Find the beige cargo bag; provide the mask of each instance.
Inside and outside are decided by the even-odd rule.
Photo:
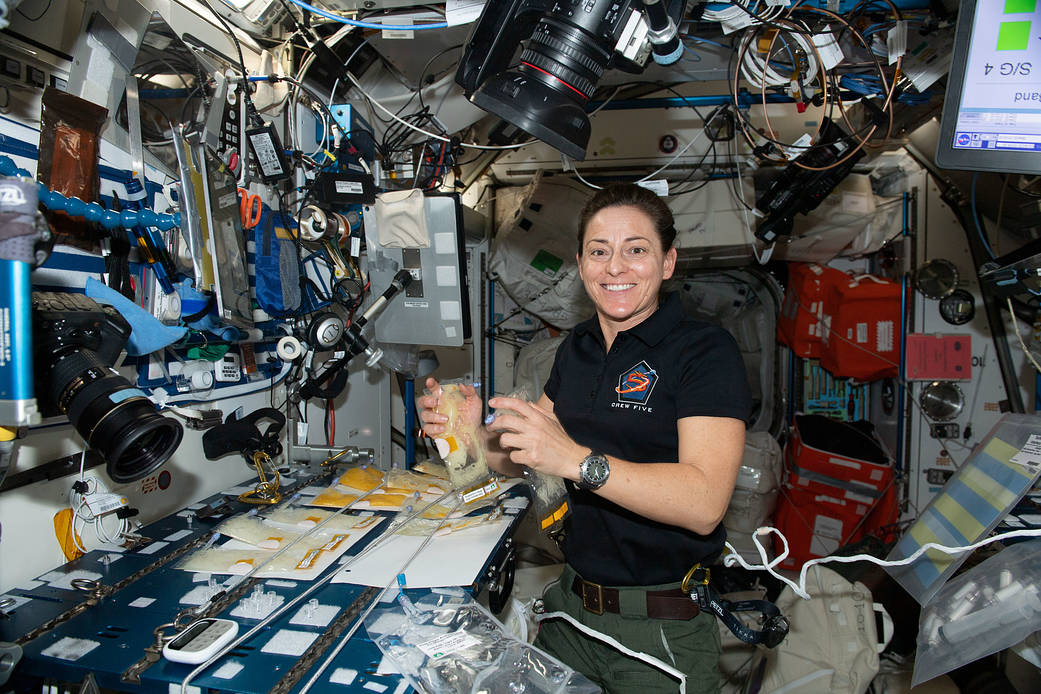
[[[810,601],[801,599],[786,587],[776,602],[779,609],[790,620],[791,628],[787,637],[776,649],[759,648],[758,661],[752,667],[745,691],[750,694],[864,694],[879,669],[879,655],[891,639],[893,631],[892,620],[882,606],[873,602],[871,594],[861,582],[852,583],[826,567],[815,565],[807,573],[806,591],[811,597]],[[883,626],[881,639],[876,628],[876,611],[880,614]]]

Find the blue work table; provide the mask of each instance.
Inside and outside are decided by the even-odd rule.
[[[151,541],[119,554],[97,549],[42,576],[37,586],[7,592],[19,602],[0,614],[0,641],[19,642],[24,652],[7,685],[17,691],[46,682],[81,683],[91,674],[99,688],[118,691],[176,693],[195,666],[171,662],[163,658],[147,662],[146,649],[156,643],[155,628],[172,621],[186,606],[178,600],[200,583],[192,573],[175,568],[181,559],[205,544],[221,521],[256,508],[220,493],[202,501],[203,507],[218,508],[225,512],[203,518],[173,514],[141,528],[138,533]],[[189,682],[190,692],[292,692],[301,690],[357,620],[379,590],[351,584],[326,582]],[[361,626],[313,684],[310,691],[364,694],[405,692],[409,687],[401,676],[375,674],[382,654]],[[309,589],[314,582],[255,578],[226,588],[230,593],[216,617],[237,620],[241,637],[261,620],[230,616],[240,599],[258,584],[289,602]],[[511,508],[511,523],[472,584],[464,587],[476,596],[506,570],[512,553],[512,538],[525,511]],[[314,633],[314,640],[303,658],[261,651],[281,630]],[[322,604],[340,607],[329,628],[289,623],[312,597]],[[73,660],[42,654],[64,638],[100,643]],[[391,514],[383,514],[383,520],[344,555],[350,557],[362,551],[389,526]],[[294,476],[305,484],[328,484],[336,473],[316,466]],[[77,571],[99,576],[99,587],[62,580]],[[502,494],[513,497],[528,497],[527,486],[519,485]],[[405,593],[415,601],[430,591],[408,589]],[[335,561],[315,582],[341,569]],[[226,576],[217,574],[216,579],[224,585]],[[333,626],[335,634],[323,635]]]

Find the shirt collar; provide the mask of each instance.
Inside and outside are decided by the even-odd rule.
[[[686,318],[682,303],[678,293],[673,292],[665,295],[657,310],[649,317],[629,330],[623,331],[619,334],[633,335],[649,346],[654,346],[663,340],[675,324]],[[582,334],[590,334],[596,336],[603,342],[603,337],[598,318],[595,314],[593,317],[576,325],[575,332]]]

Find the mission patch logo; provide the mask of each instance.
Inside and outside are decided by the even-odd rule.
[[[658,380],[657,372],[649,366],[646,361],[642,361],[619,376],[616,392],[620,403],[625,403],[643,405],[647,404],[650,396]]]

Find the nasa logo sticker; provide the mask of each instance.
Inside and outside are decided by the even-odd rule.
[[[23,205],[27,204],[27,199],[23,190],[17,186],[11,185],[0,185],[0,205],[8,207]]]
[[[646,361],[641,361],[619,376],[616,392],[618,401],[624,403],[646,405],[658,380],[658,376],[655,370],[651,368]]]

